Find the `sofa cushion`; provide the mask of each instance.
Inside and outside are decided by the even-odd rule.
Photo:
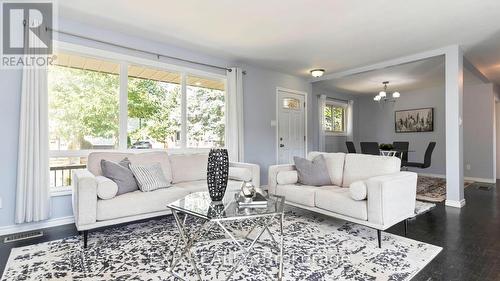
[[[130,164],[129,166],[135,177],[141,191],[145,192],[149,192],[158,189],[165,188],[171,185],[166,179],[164,175],[160,163],[151,163],[149,164],[138,165],[136,164]]]
[[[141,165],[155,163],[159,163],[162,169],[164,177],[165,177],[168,183],[172,183],[172,173],[170,165],[169,156],[167,152],[163,151],[154,151],[148,152],[138,153],[132,154],[128,157],[131,163],[135,165]]]
[[[285,185],[276,185],[276,195],[285,196],[286,201],[289,202],[306,206],[311,207],[315,207],[316,191],[321,190],[327,190],[333,188],[340,188],[333,186],[323,186],[319,187],[315,186],[300,185],[290,184]]]
[[[188,181],[206,180],[207,176],[207,172],[208,154],[175,154],[170,156],[170,162],[172,173],[172,183],[176,183]]]
[[[400,171],[400,164],[401,160],[397,157],[380,156],[360,154],[346,154],[343,181],[342,187],[348,187],[353,182],[361,180],[365,180],[371,177],[392,174]]]
[[[199,181],[195,181],[183,182],[174,184],[175,187],[183,188],[184,189],[191,193],[202,191],[208,191],[207,182],[206,180],[197,180]],[[226,192],[231,191],[231,192],[235,191],[239,191],[241,188],[242,181],[230,180],[228,180],[228,186],[227,184]]]
[[[296,170],[292,171],[282,171],[278,172],[277,177],[276,175],[277,184],[294,184],[298,182],[298,175]]]
[[[365,200],[367,197],[367,187],[364,181],[356,181],[352,183],[351,183],[349,187],[349,190],[351,198],[358,201],[361,200]]]
[[[133,173],[129,168],[130,161],[126,157],[118,163],[102,159],[101,162],[101,168],[103,176],[107,177],[116,183],[118,187],[117,195],[135,191],[139,189]]]
[[[229,167],[229,179],[243,181],[247,181],[247,182],[252,180],[252,175],[251,170],[247,168],[233,167]]]
[[[167,204],[168,204],[183,197],[190,193],[187,190],[176,187],[172,187],[168,188],[160,189],[150,192],[136,191],[117,196],[108,200],[97,200],[97,220],[100,221],[114,219],[131,216],[167,210]]]
[[[323,155],[319,155],[312,160],[310,160],[296,156],[292,159],[294,159],[295,166],[298,174],[298,182],[305,185],[320,186],[327,185],[331,184],[331,180],[329,176],[328,170],[325,159]]]
[[[97,194],[98,198],[103,199],[109,199],[114,198],[117,194],[118,190],[118,186],[115,182],[110,179],[103,176],[97,176],[95,177],[97,184]]]
[[[101,176],[103,175],[101,167],[101,160],[106,160],[118,163],[120,161],[125,158],[129,157],[132,153],[116,152],[93,152],[89,154],[87,161],[87,168],[93,175],[97,176]]]
[[[342,185],[344,169],[345,153],[331,153],[317,152],[313,151],[308,154],[307,159],[311,160],[319,155],[323,155],[325,159],[331,181],[333,185],[340,186]]]
[[[332,188],[328,189],[320,189],[315,191],[315,206],[322,209],[339,214],[362,220],[368,220],[367,209],[367,200],[358,201],[354,200],[350,197],[349,189],[345,188]]]

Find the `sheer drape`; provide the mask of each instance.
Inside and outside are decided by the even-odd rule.
[[[325,127],[324,112],[326,104],[326,95],[321,95],[319,96],[318,97],[318,108],[319,128],[319,137],[318,135],[319,141],[319,151],[325,151]]]
[[[244,130],[243,125],[243,83],[242,79],[243,75],[241,68],[232,68],[232,71],[227,71],[227,112],[226,117],[227,135],[226,139],[229,156],[230,161],[238,162],[239,161],[243,161],[244,149],[243,134]]]
[[[19,133],[17,176],[16,203],[15,222],[20,223],[44,220],[49,217],[49,172],[48,141],[48,100],[47,67],[24,67],[22,77],[22,84]],[[41,27],[32,31],[36,33],[41,31]],[[37,40],[32,40],[35,44],[37,44]],[[36,55],[35,52],[30,55]]]

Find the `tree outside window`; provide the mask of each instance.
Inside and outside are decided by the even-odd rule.
[[[341,105],[333,104],[326,104],[324,111],[324,117],[325,131],[335,133],[346,133],[346,107]]]

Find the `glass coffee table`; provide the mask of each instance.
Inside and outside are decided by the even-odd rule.
[[[268,195],[267,206],[242,208],[238,205],[235,193],[227,193],[221,204],[216,204],[212,203],[208,192],[196,192],[167,205],[174,217],[180,234],[173,252],[169,268],[170,273],[181,280],[186,280],[178,274],[174,272],[175,268],[184,257],[186,257],[194,269],[199,280],[203,280],[197,267],[197,262],[191,253],[191,249],[197,242],[206,241],[208,239],[203,240],[203,233],[208,234],[213,227],[223,231],[226,240],[229,239],[243,252],[243,256],[236,260],[230,272],[227,276],[225,280],[229,280],[236,270],[241,262],[249,257],[254,247],[258,243],[276,249],[279,253],[279,263],[278,280],[282,280],[283,270],[283,234],[284,206],[285,198],[282,196]],[[244,235],[235,235],[228,227],[226,222],[243,221],[251,224],[250,231],[245,231]],[[278,242],[269,227],[278,220],[279,225],[279,240]],[[187,226],[189,216],[202,222],[195,230],[190,229],[195,225]],[[273,242],[269,243],[260,241],[262,236],[266,231]],[[249,236],[258,229],[254,239]],[[245,241],[251,244],[245,243],[241,243]],[[208,241],[217,241],[211,239]]]

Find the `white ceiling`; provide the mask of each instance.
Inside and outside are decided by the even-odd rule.
[[[389,81],[388,90],[389,93],[396,91],[403,93],[417,89],[428,88],[444,84],[445,76],[444,56],[433,58],[391,67],[367,72],[349,76],[338,79],[326,80],[314,83],[319,88],[336,92],[340,92],[356,94],[361,94],[376,95],[383,87],[382,81]]]
[[[340,1],[280,0],[213,0],[209,1],[197,0],[169,1],[163,0],[135,1],[131,0],[59,0],[59,15],[64,18],[74,19],[128,34],[166,43],[235,61],[252,64],[296,75],[308,76],[308,69],[322,67],[330,73],[458,43],[463,47],[466,57],[489,78],[500,83],[500,0],[426,0],[412,1],[390,0],[344,0]]]

